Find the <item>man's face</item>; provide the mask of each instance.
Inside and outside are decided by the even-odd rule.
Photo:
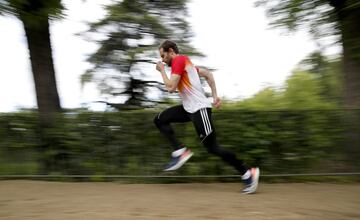
[[[171,47],[168,52],[164,51],[163,48],[160,48],[159,50],[161,58],[162,58],[162,62],[166,63],[169,66],[171,66],[172,61],[172,57],[171,55],[172,51]]]

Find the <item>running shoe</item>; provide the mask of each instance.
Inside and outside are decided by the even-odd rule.
[[[250,171],[250,177],[245,179],[243,179],[244,183],[245,183],[245,187],[242,191],[243,194],[251,194],[255,193],[258,187],[259,178],[260,174],[260,169],[258,168],[252,168],[248,171]]]
[[[165,171],[172,171],[180,168],[186,161],[190,159],[193,154],[190,149],[187,149],[185,148],[182,153],[179,154],[177,151],[173,152],[172,155],[171,161],[167,164],[164,170]]]

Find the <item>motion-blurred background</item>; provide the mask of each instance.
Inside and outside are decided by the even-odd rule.
[[[0,0],[0,178],[52,176],[59,178],[76,178],[66,175],[81,175],[88,180],[100,180],[124,176],[141,176],[162,175],[162,166],[168,161],[171,149],[153,124],[156,113],[179,102],[176,94],[169,94],[164,90],[160,76],[155,69],[154,61],[159,60],[158,47],[164,39],[171,39],[179,44],[180,52],[191,56],[196,65],[211,69],[215,76],[219,93],[223,98],[223,109],[214,111],[214,120],[221,145],[234,151],[251,165],[261,166],[265,175],[290,174],[320,174],[343,175],[360,174],[360,136],[360,22],[360,3],[356,0],[315,0],[307,1],[287,0],[227,1],[183,0],[168,1],[164,0],[83,1],[57,0]],[[184,168],[169,175],[200,177],[204,175],[215,176],[233,175],[235,172],[207,153],[198,140],[191,124],[174,126],[178,135],[196,154]]]

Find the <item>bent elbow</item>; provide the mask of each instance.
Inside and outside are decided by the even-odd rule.
[[[175,92],[176,90],[176,86],[174,86],[170,85],[172,86],[167,86],[167,91],[171,93]]]
[[[176,91],[176,88],[168,88],[168,92],[172,93]]]
[[[167,91],[171,93],[175,92],[177,88],[177,84],[173,83],[170,83],[167,85],[166,86]]]

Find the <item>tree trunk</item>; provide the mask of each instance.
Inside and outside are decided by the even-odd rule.
[[[29,49],[32,69],[35,85],[37,100],[38,107],[40,119],[43,125],[50,124],[54,118],[55,113],[60,112],[61,108],[56,83],[55,73],[53,64],[52,53],[50,38],[49,24],[48,19],[40,18],[36,23],[36,25],[25,19],[21,19],[24,25],[26,35]]]
[[[343,50],[343,60],[344,82],[345,83],[344,90],[344,103],[345,107],[352,108],[360,108],[360,7],[355,5],[356,1],[350,0],[345,1],[341,1],[335,6],[339,21],[339,25],[341,33]]]
[[[41,174],[47,174],[53,170],[57,163],[56,156],[47,156],[49,151],[52,149],[56,149],[58,140],[54,137],[48,134],[47,130],[55,126],[55,115],[61,111],[60,101],[57,90],[55,73],[53,64],[48,17],[41,16],[37,19],[28,19],[25,17],[20,16],[20,18],[23,23],[27,39],[30,56],[31,65],[34,79],[40,123],[40,131],[41,145],[39,148],[39,165],[40,163],[39,172]]]
[[[355,161],[354,164],[360,165],[358,158],[360,154],[360,111],[355,109],[360,109],[360,6],[358,6],[358,0],[331,0],[332,6],[334,7],[338,17],[340,31],[343,50],[343,62],[344,84],[344,106],[353,110],[345,112],[345,137],[346,141],[344,145],[344,148],[349,156],[349,161]]]

